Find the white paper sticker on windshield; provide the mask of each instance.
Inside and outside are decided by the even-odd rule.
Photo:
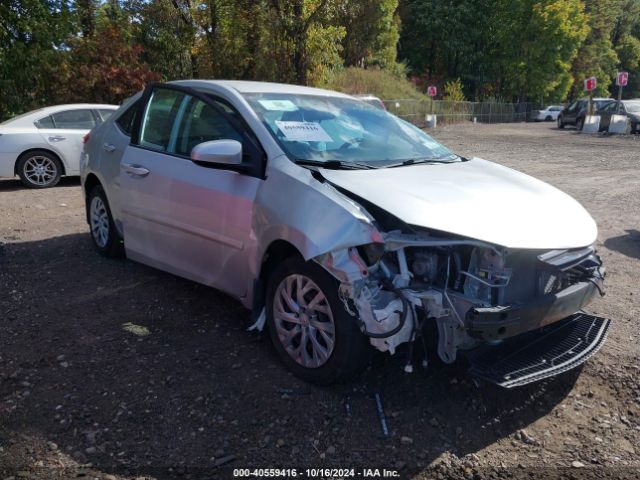
[[[285,100],[258,100],[261,106],[270,111],[294,111],[298,110],[297,106],[293,102],[289,100],[283,99]]]
[[[284,133],[286,140],[291,141],[329,142],[332,142],[333,140],[322,127],[319,123],[313,122],[285,121],[275,121],[276,124],[280,130]]]

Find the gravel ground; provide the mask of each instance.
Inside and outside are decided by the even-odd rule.
[[[577,197],[595,217],[600,227],[598,247],[608,270],[607,295],[597,300],[590,310],[614,320],[610,337],[602,351],[581,369],[512,391],[470,381],[462,365],[435,365],[411,375],[402,373],[402,358],[379,355],[359,382],[328,388],[308,386],[284,371],[265,336],[245,331],[250,317],[238,302],[214,290],[126,260],[106,260],[94,253],[87,231],[78,179],[64,179],[56,189],[27,191],[15,180],[0,181],[0,479],[135,478],[233,478],[232,468],[383,468],[396,471],[401,478],[638,478],[640,474],[640,351],[638,334],[640,254],[640,137],[583,136],[571,130],[560,131],[547,124],[469,125],[440,128],[433,135],[459,153],[493,160],[543,179]],[[383,437],[372,396],[377,392],[383,401],[391,436]],[[497,206],[487,221],[504,221]]]

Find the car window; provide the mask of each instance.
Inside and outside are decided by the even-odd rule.
[[[601,109],[605,106],[610,106],[610,102],[612,104],[616,102],[612,102],[609,100],[597,100],[595,101],[594,102],[594,107],[597,109]]]
[[[99,109],[98,111],[102,120],[102,121],[106,121],[115,111],[116,110],[110,109]]]
[[[188,96],[183,101],[180,111],[176,138],[172,140],[168,150],[173,153],[189,157],[192,149],[197,145],[204,142],[216,140],[229,139],[243,142],[243,135],[233,127],[219,110],[196,98]],[[229,114],[226,106],[216,103]]]
[[[578,105],[578,102],[576,101],[568,107],[569,112],[570,111],[573,111],[577,109]]]
[[[140,146],[160,151],[168,151],[172,131],[179,109],[181,114],[183,114],[182,104],[187,94],[180,91],[160,88],[153,91],[142,118],[142,123],[140,131]]]
[[[51,116],[48,116],[41,119],[36,122],[36,127],[45,129],[46,128],[55,128],[55,126],[53,120]]]
[[[132,129],[140,107],[139,101],[136,101],[116,119],[115,123],[116,123],[122,132],[129,136],[131,135]]]
[[[305,160],[314,161],[371,162],[372,166],[384,166],[406,161],[437,159],[448,161],[459,161],[457,156],[419,129],[387,112],[355,99],[342,97],[272,93],[246,93],[245,97],[268,130],[292,160],[297,161]]]
[[[640,101],[638,102],[625,102],[624,105],[627,111],[630,112],[636,113],[640,113]]]
[[[87,130],[91,129],[95,126],[96,122],[91,110],[85,109],[79,109],[77,110],[72,110],[64,111],[52,114],[51,116],[53,120],[54,128],[61,129],[78,129]]]

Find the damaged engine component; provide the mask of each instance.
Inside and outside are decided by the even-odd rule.
[[[537,329],[566,317],[583,308],[597,292],[601,292],[604,271],[592,247],[575,251],[543,251],[509,250],[478,241],[394,232],[386,234],[384,244],[372,244],[330,253],[314,259],[340,281],[340,292],[346,309],[356,318],[363,333],[369,337],[371,345],[380,350],[395,354],[399,345],[415,341],[419,329],[427,322],[434,322],[438,335],[438,355],[444,363],[456,361],[458,351],[472,349],[485,342],[498,342],[522,333]]]

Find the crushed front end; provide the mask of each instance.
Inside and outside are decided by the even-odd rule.
[[[610,321],[580,312],[598,294],[603,294],[604,269],[593,247],[563,250],[508,249],[483,242],[434,232],[405,233],[399,230],[384,234],[380,242],[328,253],[314,259],[340,280],[340,293],[346,309],[357,319],[361,330],[378,350],[395,353],[399,344],[409,343],[409,359],[406,370],[412,371],[411,355],[414,343],[419,340],[426,350],[429,339],[426,332],[437,332],[437,354],[444,363],[453,363],[461,352],[469,352],[472,373],[506,387],[520,385],[551,376],[578,365],[601,347]],[[523,343],[520,349],[508,347]]]

